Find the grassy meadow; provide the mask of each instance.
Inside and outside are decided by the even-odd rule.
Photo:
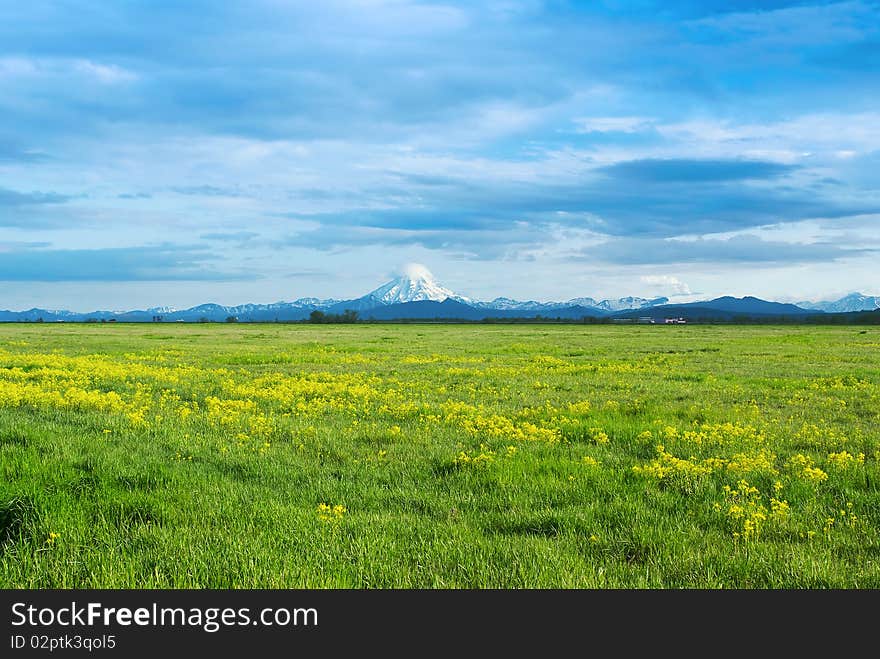
[[[880,576],[880,330],[872,327],[560,325],[0,324],[0,588],[879,588]]]

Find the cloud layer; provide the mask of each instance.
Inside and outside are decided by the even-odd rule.
[[[549,299],[643,293],[661,285],[720,293],[716,272],[746,263],[751,275],[733,275],[755,295],[780,296],[798,281],[793,297],[808,298],[840,284],[880,294],[865,260],[875,257],[880,241],[880,134],[877,3],[872,1],[600,2],[424,2],[409,0],[285,2],[98,3],[49,1],[12,5],[0,25],[0,245],[0,279],[17,282],[17,295],[46,296],[42,282],[87,282],[76,293],[100,305],[110,282],[180,281],[177,303],[200,302],[198,280],[248,297],[353,294],[351,289],[405,261],[429,259],[440,278],[479,283],[492,294]],[[669,262],[688,269],[684,288],[664,279]],[[339,273],[302,279],[307,291],[288,290],[292,273]],[[840,275],[833,284],[823,266],[834,263]]]

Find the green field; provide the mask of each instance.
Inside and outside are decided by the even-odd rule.
[[[0,588],[879,588],[880,579],[880,330],[854,327],[489,325],[0,324]]]

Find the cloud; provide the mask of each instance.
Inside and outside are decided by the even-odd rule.
[[[450,197],[451,204],[446,206],[440,205],[430,208],[405,208],[367,209],[336,213],[326,213],[298,216],[317,221],[328,226],[337,225],[379,229],[399,229],[411,233],[455,230],[468,232],[492,229],[498,230],[506,228],[509,224],[509,217],[503,210],[491,209],[481,212],[477,208],[454,205],[454,199]],[[338,238],[346,239],[346,232],[339,232]]]
[[[424,228],[420,230],[358,226],[341,228],[332,226],[324,226],[290,236],[275,245],[279,247],[298,247],[330,252],[341,252],[357,247],[376,245],[395,247],[421,247],[433,250],[442,250],[463,258],[478,260],[486,260],[498,258],[515,258],[525,251],[531,250],[554,240],[553,232],[548,227],[535,227],[524,223],[514,224],[505,227],[499,226],[495,230],[485,229],[450,230]]]
[[[823,66],[835,69],[846,75],[851,75],[854,70],[876,71],[880,65],[880,39],[876,37],[869,38],[853,43],[842,44],[814,56],[813,61],[819,66]]]
[[[600,172],[612,178],[641,183],[674,183],[679,182],[708,183],[757,179],[773,179],[795,171],[798,167],[767,161],[741,160],[717,160],[670,158],[668,159],[645,159],[622,162],[599,168]]]
[[[260,234],[248,231],[238,231],[240,232],[221,233],[207,233],[199,235],[201,239],[225,242],[247,242],[259,236]]]
[[[103,133],[110,126],[169,126],[183,130],[272,139],[324,137],[357,139],[429,137],[434,129],[497,137],[521,132],[542,123],[544,109],[572,98],[584,84],[577,66],[568,66],[564,76],[576,84],[554,77],[555,58],[534,57],[534,50],[553,38],[531,29],[528,15],[499,16],[477,5],[461,4],[323,2],[321,6],[271,2],[233,2],[145,8],[135,4],[100,12],[100,18],[74,7],[50,6],[38,11],[23,10],[0,26],[0,69],[14,73],[16,103],[4,104],[18,124],[68,132],[75,124],[80,135]]]
[[[708,239],[702,238],[693,240],[626,238],[613,240],[581,249],[573,258],[577,260],[595,261],[620,265],[677,264],[698,263],[787,264],[828,262],[879,251],[871,248],[848,248],[828,243],[799,243],[776,241],[765,241],[754,235],[741,235],[725,239]]]
[[[35,282],[89,281],[102,282],[167,281],[232,281],[249,280],[257,278],[253,273],[217,270],[212,263],[218,260],[216,256],[200,247],[167,244],[150,246],[97,249],[27,249],[3,253],[0,263],[0,281]]]
[[[858,111],[843,107],[823,111],[812,106],[804,111],[781,119],[774,117],[760,122],[731,118],[693,118],[681,119],[655,124],[655,130],[680,150],[707,152],[716,157],[732,158],[741,157],[761,158],[760,153],[779,154],[774,160],[788,162],[805,161],[815,167],[818,157],[827,157],[832,161],[839,151],[863,152],[880,149],[880,114],[874,109]]]
[[[717,16],[728,14],[739,14],[764,13],[805,6],[832,4],[840,0],[677,0],[673,3],[666,0],[642,0],[638,3],[622,2],[605,2],[601,3],[610,11],[631,14],[638,12],[651,12],[655,15],[665,19],[674,19]]]
[[[470,233],[494,232],[499,242],[518,241],[525,225],[534,233],[544,233],[547,226],[593,231],[611,236],[668,237],[726,232],[813,218],[840,218],[880,211],[880,197],[869,195],[848,197],[829,185],[817,190],[786,185],[771,179],[787,166],[770,163],[759,164],[719,161],[702,173],[696,160],[659,164],[642,161],[633,169],[617,166],[597,168],[600,175],[583,166],[579,175],[530,181],[502,180],[471,174],[463,162],[463,178],[433,175],[430,184],[415,184],[410,176],[397,186],[386,183],[380,194],[375,188],[364,192],[364,197],[394,201],[393,207],[352,209],[338,212],[288,213],[289,217],[319,223],[329,229],[313,236],[325,236],[335,245],[358,242],[364,234],[353,234],[351,227],[406,230],[415,242],[433,234],[442,235],[445,241],[466,242]],[[758,186],[741,178],[761,173],[772,177]],[[385,238],[396,241],[400,234],[372,232],[378,242]],[[609,169],[622,174],[608,177],[602,175]],[[544,163],[534,162],[534,171],[541,172]],[[654,182],[632,180],[636,175]]]
[[[603,133],[610,132],[633,133],[651,128],[653,122],[650,118],[634,116],[613,116],[609,117],[597,117],[581,118],[574,120],[578,127],[578,132],[587,133]]]
[[[639,278],[641,282],[653,288],[676,295],[690,295],[692,292],[689,286],[674,276],[668,275],[644,275]]]
[[[86,76],[94,79],[104,84],[116,84],[130,82],[136,80],[138,76],[133,72],[116,65],[96,63],[92,61],[79,59],[74,61],[72,65],[73,70]]]
[[[13,143],[0,140],[0,163],[36,163],[48,161],[49,157],[47,154],[37,151],[22,148]]]
[[[7,189],[0,188],[0,208],[5,207],[13,208],[18,207],[65,203],[72,198],[71,196],[50,192],[33,192],[25,193]]]
[[[51,243],[39,241],[0,241],[0,254],[23,249],[29,249],[50,247]]]
[[[18,227],[26,229],[41,229],[65,223],[64,219],[57,217],[59,208],[74,197],[68,195],[51,192],[22,192],[0,188],[0,227]]]
[[[242,196],[240,192],[231,188],[225,188],[208,185],[199,185],[197,186],[181,186],[172,188],[172,191],[182,195],[193,196],[222,197],[237,197]]]
[[[73,57],[43,56],[43,57],[0,56],[0,77],[11,78],[46,78],[77,77],[93,80],[103,84],[115,84],[134,81],[138,78],[137,74],[116,64],[96,62],[85,58]]]

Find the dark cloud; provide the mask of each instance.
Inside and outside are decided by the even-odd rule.
[[[26,193],[8,189],[0,188],[0,208],[11,208],[52,204],[61,204],[71,200],[71,196],[50,192],[28,192]]]
[[[627,161],[599,168],[600,172],[612,178],[639,183],[671,183],[682,182],[705,183],[762,179],[774,179],[797,170],[795,166],[766,161],[728,159],[724,160],[688,159],[646,159]]]
[[[658,180],[648,185],[623,178],[584,175],[578,180],[568,183],[520,183],[490,180],[444,179],[444,184],[421,186],[416,193],[404,184],[397,190],[386,190],[387,197],[399,200],[400,206],[392,208],[367,208],[334,213],[290,214],[294,218],[312,220],[336,229],[327,232],[335,245],[352,235],[350,228],[405,230],[417,240],[422,232],[449,237],[453,231],[461,235],[454,240],[463,242],[473,232],[493,232],[502,243],[515,227],[526,225],[532,228],[554,225],[574,229],[585,229],[614,236],[664,237],[736,231],[764,225],[815,218],[841,218],[880,211],[880,198],[870,195],[862,201],[849,201],[812,189],[787,186],[771,181],[759,186],[744,180],[710,180],[714,176],[744,176],[726,164],[705,175],[706,181]],[[676,167],[679,176],[700,175],[692,171],[694,160],[685,167]]]
[[[133,281],[228,281],[257,279],[253,274],[241,272],[226,272],[216,269],[217,257],[203,248],[183,245],[156,245],[151,246],[97,249],[27,249],[2,253],[0,260],[0,281],[38,282],[83,281],[110,282]]]

